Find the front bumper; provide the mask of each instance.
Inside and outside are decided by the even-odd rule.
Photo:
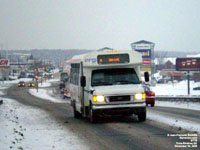
[[[102,105],[93,105],[92,108],[96,114],[103,115],[127,115],[136,114],[136,115],[141,113],[146,112],[146,105],[144,101],[143,103],[129,104],[120,104],[116,105],[118,104]]]
[[[145,105],[146,107],[145,102],[141,103],[129,104],[112,104],[106,105],[108,104],[100,105],[93,105],[92,108],[93,110],[104,109],[108,109],[123,108],[134,108],[132,109],[140,107],[145,107]]]

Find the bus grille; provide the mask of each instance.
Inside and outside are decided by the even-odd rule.
[[[110,96],[109,98],[109,102],[119,102],[126,101],[130,101],[130,96],[128,95],[124,96]]]

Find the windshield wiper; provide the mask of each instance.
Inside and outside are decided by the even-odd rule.
[[[132,81],[124,80],[118,80],[120,81],[115,81],[116,83],[127,84],[139,84],[139,82],[137,83]]]
[[[96,82],[91,85],[95,86],[108,85],[114,85],[112,83],[106,82]]]

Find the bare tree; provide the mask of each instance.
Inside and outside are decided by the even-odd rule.
[[[159,65],[164,65],[165,61],[164,61],[168,53],[168,51],[162,51],[164,52],[155,53],[155,59],[157,59]]]

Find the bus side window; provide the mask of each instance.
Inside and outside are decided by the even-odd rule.
[[[70,79],[70,83],[74,84],[75,85],[79,85],[79,74],[80,64],[71,64],[71,68]]]

